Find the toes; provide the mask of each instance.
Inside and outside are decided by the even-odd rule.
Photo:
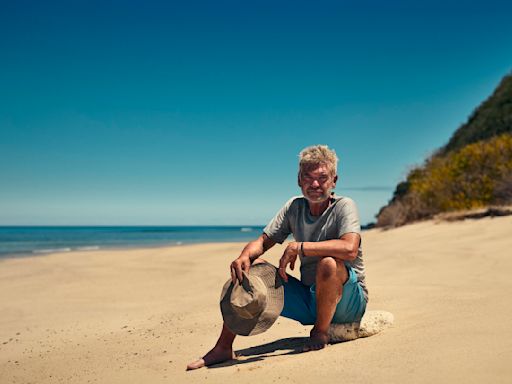
[[[326,347],[326,344],[321,342],[310,342],[305,345],[303,349],[304,352],[313,351],[322,349]]]
[[[187,365],[187,371],[189,370],[193,370],[204,367],[205,366],[205,362],[204,359],[199,359]]]
[[[327,345],[323,343],[321,344],[316,344],[313,349],[315,350],[319,350],[325,348],[326,346]]]
[[[313,329],[310,334],[310,338],[302,350],[306,352],[309,351],[319,350],[325,348],[329,341],[329,339],[328,335],[317,331]]]

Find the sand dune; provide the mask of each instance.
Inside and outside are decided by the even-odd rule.
[[[153,249],[79,252],[0,261],[0,383],[7,383],[137,383],[141,382],[162,383],[290,382],[397,383],[425,382],[506,383],[512,381],[512,299],[512,216],[446,223],[425,222],[387,231],[374,230],[363,233],[363,242],[370,298],[369,309],[382,309],[394,313],[395,321],[393,327],[371,337],[333,345],[321,351],[297,354],[310,328],[281,317],[269,331],[258,336],[238,338],[235,342],[238,360],[210,368],[185,373],[186,364],[205,353],[217,338],[221,323],[218,303],[221,286],[229,277],[228,263],[239,254],[242,245],[238,243],[197,245]],[[275,246],[266,258],[275,264],[285,247]]]

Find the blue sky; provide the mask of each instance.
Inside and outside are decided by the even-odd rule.
[[[512,67],[511,3],[487,1],[455,2],[290,1],[140,2],[115,1],[0,2],[0,224],[160,224],[164,225],[265,224],[291,195],[301,194],[296,184],[298,152],[309,144],[328,144],[340,155],[338,194],[351,196],[358,204],[363,224],[373,220],[379,208],[390,198],[395,185],[405,177],[407,171],[448,140],[451,134],[492,91]]]

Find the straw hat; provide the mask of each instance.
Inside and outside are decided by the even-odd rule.
[[[283,282],[277,271],[276,267],[268,263],[260,263],[252,266],[248,274],[243,271],[243,280],[241,285],[238,280],[233,284],[231,280],[227,281],[223,287],[221,297],[220,305],[223,318],[225,323],[230,330],[236,334],[246,336],[259,334],[267,330],[275,321],[282,311],[284,303],[284,291]]]

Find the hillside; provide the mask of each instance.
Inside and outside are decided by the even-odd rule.
[[[455,131],[448,143],[440,150],[439,154],[444,155],[462,148],[469,144],[488,139],[501,134],[508,133],[512,133],[512,73],[503,78],[499,85],[491,96],[478,107],[469,118],[468,121]]]
[[[512,75],[507,75],[500,83],[492,95],[475,110],[466,123],[456,130],[447,144],[426,160],[422,166],[412,169],[407,176],[406,180],[398,184],[391,200],[377,214],[377,227],[393,227],[419,220],[430,218],[439,213],[478,208],[494,205],[512,204]]]

